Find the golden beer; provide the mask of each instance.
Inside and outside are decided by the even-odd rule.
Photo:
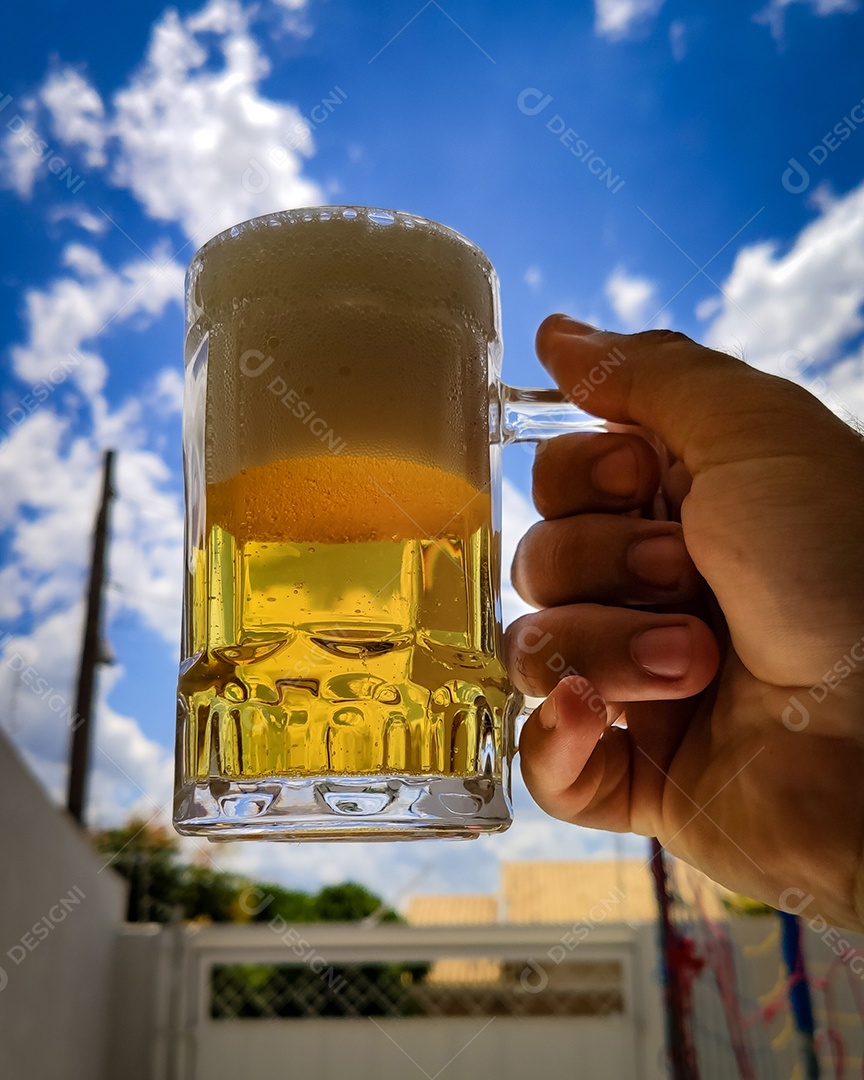
[[[207,488],[207,544],[196,552],[190,604],[190,653],[199,657],[181,676],[179,691],[187,712],[186,757],[195,776],[247,780],[276,776],[406,774],[469,777],[483,773],[483,755],[493,761],[502,753],[502,722],[510,686],[495,649],[493,572],[497,572],[490,526],[490,496],[459,477],[417,462],[346,455],[279,459]]]
[[[498,440],[489,437],[500,359],[496,278],[483,253],[452,231],[419,218],[345,207],[281,213],[245,223],[210,241],[194,259],[187,278],[186,395],[184,406],[184,459],[187,509],[186,592],[178,703],[176,826],[180,831],[218,838],[416,838],[432,835],[468,837],[510,825],[509,778],[513,720],[520,704],[500,661]]]

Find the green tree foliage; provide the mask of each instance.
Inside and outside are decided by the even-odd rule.
[[[357,922],[372,916],[381,921],[401,921],[400,917],[364,886],[351,882],[323,887],[317,894],[257,883],[204,866],[180,863],[178,842],[170,831],[133,819],[124,826],[94,834],[97,848],[130,883],[127,920],[167,922],[177,910],[187,919],[200,919],[214,922],[251,921],[269,924],[283,937],[288,927],[294,933],[290,941],[298,941],[297,924],[324,921]],[[308,963],[217,965],[213,972],[211,1012],[214,1017],[237,1016],[263,1017],[412,1015],[420,1011],[411,989],[425,978],[428,964],[323,965],[323,960],[314,966]]]
[[[270,922],[279,917],[287,925],[320,921],[357,921],[373,915],[382,921],[398,921],[400,917],[384,905],[379,897],[358,883],[347,883],[324,887],[316,895],[267,884],[254,884],[238,876],[217,871],[208,866],[185,864],[179,861],[179,845],[175,836],[166,829],[132,818],[125,826],[95,833],[94,841],[99,851],[110,860],[110,865],[130,882],[127,921],[167,922],[177,909],[185,919],[201,919],[215,922],[244,921]]]
[[[344,884],[328,886],[321,889],[314,900],[315,917],[321,921],[358,921],[377,913],[381,921],[402,921],[398,915],[383,904],[381,899],[361,885],[349,882]]]
[[[238,909],[238,895],[248,884],[244,879],[214,870],[206,866],[180,866],[180,877],[179,902],[186,919],[205,919],[215,922],[229,922],[243,919],[242,907]]]
[[[252,920],[258,922],[270,922],[279,916],[288,925],[316,921],[315,898],[307,893],[295,890],[289,890],[276,885],[258,886],[254,898],[245,905],[253,909]]]
[[[181,902],[181,869],[176,862],[178,848],[177,839],[166,830],[132,818],[125,826],[98,832],[93,838],[101,855],[110,856],[110,865],[130,882],[126,919],[131,922],[167,922],[175,906]]]

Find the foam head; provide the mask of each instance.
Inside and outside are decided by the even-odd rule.
[[[206,481],[221,482],[244,469],[283,459],[331,453],[393,457],[433,465],[464,477],[478,488],[488,481],[488,386],[497,371],[500,346],[496,276],[484,254],[456,233],[437,224],[405,214],[334,207],[290,211],[249,221],[215,237],[195,256],[187,278],[187,365],[197,356],[199,373],[204,371],[200,349],[206,338]]]

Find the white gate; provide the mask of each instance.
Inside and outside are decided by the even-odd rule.
[[[652,930],[605,925],[575,943],[570,926],[409,926],[398,924],[300,924],[294,928],[275,918],[270,924],[175,927],[132,933],[119,955],[125,982],[142,992],[130,995],[128,1022],[148,1026],[141,1014],[151,1008],[149,1046],[125,1038],[120,1017],[111,1074],[142,1080],[235,1080],[240,1075],[262,1080],[421,1080],[531,1079],[579,1076],[580,1080],[655,1080],[662,1076],[662,1022],[655,978]],[[145,1001],[147,985],[154,991],[151,1006]]]

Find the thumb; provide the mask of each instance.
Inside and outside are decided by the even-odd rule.
[[[821,446],[827,426],[834,431],[845,426],[804,389],[783,379],[759,371],[733,357],[701,346],[684,335],[666,330],[653,330],[630,335],[601,331],[563,315],[552,315],[541,324],[535,341],[538,357],[567,396],[586,411],[618,423],[643,425],[657,434],[694,476],[712,466],[752,458],[798,453]]]

